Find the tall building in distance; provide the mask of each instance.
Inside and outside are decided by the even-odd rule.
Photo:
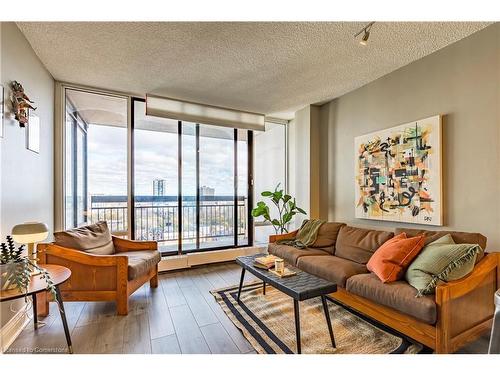
[[[166,180],[164,179],[156,179],[154,180],[153,181],[153,196],[165,196],[166,194]]]
[[[213,197],[215,194],[215,189],[207,186],[201,186],[200,189],[200,196],[211,197]]]

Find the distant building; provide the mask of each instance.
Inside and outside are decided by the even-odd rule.
[[[165,196],[166,194],[166,180],[164,179],[155,179],[153,182],[153,196]]]
[[[201,186],[200,189],[200,196],[209,196],[213,197],[215,194],[215,189],[207,186]]]

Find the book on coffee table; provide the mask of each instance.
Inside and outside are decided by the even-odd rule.
[[[275,260],[282,258],[279,258],[273,255],[268,255],[266,256],[258,257],[254,259],[254,266],[259,268],[266,269],[274,268]]]

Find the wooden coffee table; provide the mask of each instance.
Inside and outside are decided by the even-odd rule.
[[[49,274],[52,280],[55,285],[58,307],[61,317],[68,347],[69,354],[73,353],[71,339],[67,323],[62,296],[60,292],[59,285],[68,280],[71,275],[71,271],[64,266],[45,264],[40,266],[45,269]],[[47,285],[44,279],[41,278],[41,275],[31,276],[31,280],[26,294],[32,298],[34,328],[38,330],[37,301],[36,295],[41,292],[45,292]],[[1,291],[0,298],[0,302],[8,301],[20,298],[24,298],[25,295],[16,288],[11,290]]]
[[[327,304],[326,295],[337,291],[337,286],[336,284],[303,271],[294,267],[287,266],[287,268],[294,270],[298,274],[285,278],[281,278],[266,270],[258,268],[254,266],[254,258],[264,256],[268,254],[259,254],[248,256],[241,256],[236,258],[236,261],[242,268],[240,281],[237,298],[238,304],[240,301],[240,296],[242,289],[245,273],[247,271],[263,281],[263,293],[265,294],[266,283],[293,298],[294,302],[294,308],[297,348],[297,354],[301,353],[300,315],[299,310],[299,301],[301,301],[317,297],[321,297],[324,312],[329,332],[332,345],[335,349],[336,346],[328,308]]]

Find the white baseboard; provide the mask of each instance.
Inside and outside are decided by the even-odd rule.
[[[0,329],[0,338],[2,353],[6,352],[10,346],[19,335],[26,326],[29,323],[30,319],[25,312],[25,308],[22,308],[3,326]]]
[[[171,256],[163,258],[159,264],[159,271],[166,271],[189,268],[193,266],[235,260],[237,256],[257,254],[259,253],[266,252],[266,247],[253,246],[255,247],[232,248],[234,249],[218,250],[192,253],[176,256]]]

